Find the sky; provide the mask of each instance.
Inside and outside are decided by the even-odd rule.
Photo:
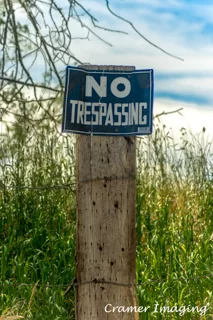
[[[204,126],[211,140],[213,136],[213,127],[212,123],[213,115],[213,17],[213,0],[202,1],[198,0],[109,0],[110,7],[115,13],[132,22],[135,28],[150,41],[170,53],[185,60],[176,59],[162,52],[148,43],[137,34],[129,24],[113,16],[107,8],[105,0],[80,0],[79,3],[98,20],[97,24],[102,27],[125,31],[127,34],[104,31],[93,26],[88,16],[83,16],[82,21],[107,42],[112,45],[108,45],[90,33],[89,39],[81,40],[75,38],[87,36],[88,31],[73,19],[70,25],[73,41],[71,45],[72,52],[77,58],[85,63],[100,65],[131,65],[138,69],[154,69],[154,115],[164,112],[170,112],[182,108],[181,115],[177,113],[161,117],[162,120],[174,133],[178,138],[181,127],[189,128],[194,132],[200,132]],[[61,8],[66,11],[68,7],[68,0],[58,0]],[[22,22],[25,18],[20,8],[17,16]],[[40,75],[43,66],[38,65],[36,70]],[[55,16],[56,24],[59,17]],[[48,18],[48,11],[44,14]],[[66,66],[62,66],[65,71]]]
[[[81,61],[92,64],[132,65],[139,69],[154,69],[154,115],[164,112],[169,112],[183,107],[182,115],[174,114],[161,117],[163,122],[174,131],[177,136],[181,127],[189,128],[194,132],[200,132],[204,126],[209,134],[213,138],[213,127],[212,123],[213,115],[213,20],[213,2],[206,0],[202,2],[198,0],[118,0],[109,2],[112,10],[124,18],[130,20],[141,34],[168,52],[183,59],[183,61],[169,56],[147,43],[134,31],[130,25],[112,16],[107,9],[104,0],[84,0],[80,3],[98,19],[100,26],[121,30],[129,33],[127,35],[94,29],[105,40],[113,44],[110,46],[105,44],[90,33],[89,40],[76,40],[72,51]],[[85,28],[81,28],[77,23],[73,23],[73,36],[86,36],[87,32]],[[84,19],[85,23],[92,27],[89,19]]]

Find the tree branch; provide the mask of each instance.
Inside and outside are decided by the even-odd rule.
[[[19,84],[26,86],[29,86],[43,89],[53,91],[59,93],[61,92],[61,90],[53,88],[38,84],[33,83],[29,83],[18,80],[11,78],[4,77],[0,77],[0,80]]]

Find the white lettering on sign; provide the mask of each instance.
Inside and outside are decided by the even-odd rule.
[[[128,125],[128,111],[126,111],[127,109],[125,108],[128,108],[128,104],[124,103],[126,104],[122,104],[122,116],[123,114],[125,119],[123,123],[122,121],[122,125]]]
[[[99,116],[99,125],[103,125],[102,120],[105,115],[106,117],[107,111],[107,104],[105,103],[101,103],[101,106],[99,106],[100,113]]]
[[[113,80],[111,84],[111,91],[113,94],[115,96],[119,98],[123,98],[128,96],[131,90],[131,85],[130,81],[126,78],[122,77],[118,77]],[[117,88],[119,84],[123,84],[125,88],[124,89],[123,91],[118,90],[118,88]]]
[[[99,97],[107,97],[107,77],[105,76],[101,76],[100,79],[100,84],[95,80],[93,76],[86,76],[86,86],[85,95],[88,97],[92,97],[93,90],[97,93]],[[118,98],[124,98],[128,96],[130,94],[131,90],[131,85],[130,81],[126,78],[122,77],[116,77],[112,82],[110,88],[112,94]],[[125,86],[123,90],[119,90],[117,86],[121,84]]]
[[[77,110],[78,108],[77,119],[77,123],[80,123],[84,121],[83,118],[84,120],[84,102],[82,101],[74,101],[75,103],[78,102],[78,103],[77,107],[78,106]],[[73,112],[72,113],[73,115]],[[74,115],[75,117],[75,114]]]
[[[121,109],[121,104],[115,104],[114,107],[114,115],[117,117],[118,121],[114,122],[115,127],[116,126],[120,126],[121,124],[121,111],[120,112],[118,108],[120,108],[120,111]]]
[[[147,109],[147,103],[140,103],[139,106],[139,124],[142,125],[148,124],[147,123],[147,115],[144,115],[143,117],[143,110],[146,109]]]
[[[72,100],[70,100],[71,108],[71,123],[74,123],[88,125],[122,126],[137,125],[147,125],[148,120],[147,115],[147,102],[125,103],[118,103],[114,104],[110,103],[101,103],[93,102],[95,103]]]
[[[106,97],[107,87],[107,77],[103,76],[100,77],[100,85],[97,83],[93,76],[86,76],[86,90],[85,95],[88,97],[92,97],[92,89],[94,89],[99,96],[100,97]]]
[[[113,126],[113,116],[112,107],[112,103],[109,103],[107,110],[106,120],[105,121],[105,125],[109,125]]]

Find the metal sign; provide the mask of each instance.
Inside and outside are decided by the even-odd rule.
[[[92,71],[68,66],[66,70],[66,79],[64,101],[62,127],[62,132],[68,132],[93,135],[146,135],[152,133],[153,105],[153,70],[115,71],[102,70]]]

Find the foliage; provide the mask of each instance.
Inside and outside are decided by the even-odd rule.
[[[155,310],[155,304],[159,303],[158,311],[162,306],[195,307],[208,306],[208,311],[201,318],[209,319],[207,315],[212,314],[212,304],[213,300],[212,291],[213,244],[212,189],[212,167],[211,143],[205,140],[205,129],[197,136],[193,135],[182,127],[180,143],[174,145],[174,140],[166,127],[156,124],[154,135],[142,139],[139,144],[138,159],[137,213],[137,282],[145,284],[137,289],[139,305],[150,306],[150,310]],[[175,313],[144,313],[142,319],[200,319],[202,315],[197,312],[181,314]]]
[[[0,255],[1,259],[0,282],[10,285],[2,288],[0,296],[0,314],[8,310],[13,310],[13,314],[20,313],[30,319],[48,319],[51,314],[53,319],[65,319],[69,317],[69,309],[73,310],[74,298],[73,293],[69,302],[69,308],[66,307],[68,302],[63,295],[67,285],[74,276],[75,254],[75,183],[74,146],[73,137],[62,137],[55,130],[55,123],[48,122],[44,125],[37,126],[36,133],[29,122],[26,130],[26,124],[21,121],[16,121],[7,132],[7,136],[1,137],[2,141],[0,159],[1,179],[0,218]],[[16,283],[38,284],[35,286],[16,286]]]
[[[72,136],[60,136],[50,123],[39,127],[35,132],[28,122],[29,130],[25,130],[23,123],[17,121],[8,132],[7,137],[2,137],[0,158],[1,164],[0,217],[0,255],[1,259],[0,280],[1,289],[0,300],[0,314],[18,315],[30,319],[55,319],[74,319],[74,293],[73,288],[68,295],[64,296],[65,290],[74,277],[75,255],[75,168],[74,141]],[[197,137],[192,137],[183,128],[180,144],[176,145],[165,127],[156,124],[154,134],[138,139],[137,178],[137,282],[144,284],[137,288],[139,306],[150,306],[152,310],[157,302],[160,306],[168,305],[200,306],[209,305],[208,315],[212,314],[211,306],[213,302],[212,291],[213,246],[212,191],[212,167],[209,143],[204,144],[205,132]],[[171,319],[180,319],[179,314],[152,314],[148,312],[141,318],[146,319],[163,319],[167,316]],[[33,286],[17,286],[16,283],[27,283]],[[184,314],[184,319],[192,319],[192,314]],[[193,313],[193,319],[199,319],[199,313]],[[209,319],[205,315],[202,319]]]

